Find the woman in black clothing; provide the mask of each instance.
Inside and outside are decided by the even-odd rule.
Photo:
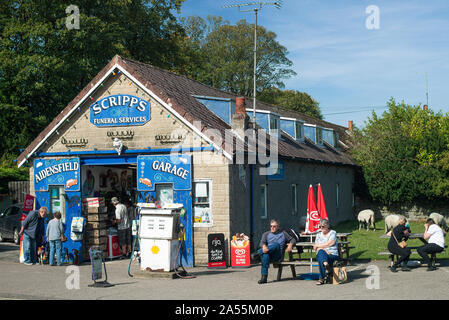
[[[407,263],[410,257],[411,251],[408,247],[402,248],[397,244],[403,240],[408,241],[409,232],[409,228],[405,227],[406,221],[405,217],[400,217],[398,225],[391,231],[387,234],[390,238],[388,245],[388,249],[392,254],[399,255],[399,260],[394,263],[389,269],[393,272],[397,272],[397,269],[402,262],[402,271],[410,271],[411,269],[407,267]]]

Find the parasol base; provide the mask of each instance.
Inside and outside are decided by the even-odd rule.
[[[303,280],[319,280],[320,274],[318,273],[308,273],[304,274],[301,274],[298,278],[298,279]]]

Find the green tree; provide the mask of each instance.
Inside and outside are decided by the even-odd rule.
[[[236,94],[246,96],[252,96],[253,88],[253,59],[254,25],[248,23],[244,20],[238,21],[235,25],[231,25],[220,17],[208,16],[207,21],[199,17],[190,17],[182,21],[187,37],[181,41],[181,46],[190,58],[191,63],[188,69],[181,70],[184,74],[210,86]],[[256,86],[259,93],[266,89],[274,86],[284,88],[283,80],[297,74],[291,69],[292,63],[287,57],[288,50],[277,42],[275,33],[267,30],[261,26],[257,26],[257,49]]]
[[[449,185],[449,140],[448,136],[449,124],[448,116],[430,111],[424,110],[419,106],[412,106],[401,103],[396,103],[392,98],[388,103],[389,109],[379,118],[374,112],[363,130],[354,130],[352,155],[361,167],[370,195],[373,199],[387,204],[428,199],[447,200],[449,196],[447,189]]]
[[[320,119],[323,119],[319,105],[319,103],[307,93],[294,90],[283,90],[273,87],[275,88],[269,88],[265,90],[259,95],[258,99],[263,101],[269,103],[290,109],[296,111],[301,112]]]
[[[82,89],[110,60],[114,55],[118,54],[167,69],[172,69],[181,62],[179,53],[178,38],[184,33],[172,10],[179,10],[184,0],[80,0],[75,2],[79,9],[79,29],[68,29],[65,23],[70,14],[66,13],[66,9],[73,1],[15,0],[1,0],[0,5],[0,133],[3,137],[0,147],[0,157],[13,158],[18,156],[20,148],[25,148],[32,140]]]

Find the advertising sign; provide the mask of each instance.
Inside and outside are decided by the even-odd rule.
[[[232,237],[231,246],[231,267],[250,267],[250,244],[249,237],[242,233],[241,234],[237,234]]]
[[[155,191],[155,183],[173,183],[173,190],[191,190],[191,155],[179,155],[175,156],[167,155],[150,155],[146,156],[137,156],[137,191]]]
[[[34,208],[34,201],[35,197],[29,194],[26,194],[23,209],[23,211],[26,212],[32,211]]]
[[[150,119],[150,102],[135,96],[124,94],[119,94],[117,95],[111,95],[97,101],[90,106],[90,122],[98,127],[129,126],[138,126],[147,123]]]
[[[80,158],[66,158],[57,160],[53,159],[35,159],[34,164],[34,173],[35,191],[48,191],[48,185],[64,185],[65,191],[80,191]]]
[[[226,268],[225,253],[225,247],[224,234],[221,233],[217,234],[208,234],[208,268]]]

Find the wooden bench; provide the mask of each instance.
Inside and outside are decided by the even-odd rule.
[[[378,252],[378,255],[388,255],[391,261],[389,266],[393,266],[396,257],[396,262],[399,258],[399,255],[394,254],[388,251],[381,251],[383,252]],[[437,260],[436,255],[442,253],[446,253],[446,250],[444,250],[438,253],[432,253],[431,256],[432,265],[435,266],[435,265],[438,261]],[[419,253],[415,250],[419,247],[408,247],[408,248],[412,249],[411,254],[415,255]],[[446,248],[449,246],[445,245],[445,249]]]

